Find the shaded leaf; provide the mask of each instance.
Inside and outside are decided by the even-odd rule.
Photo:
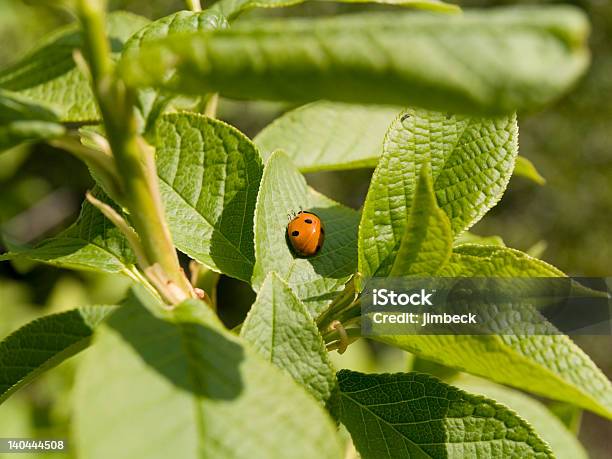
[[[390,271],[390,276],[400,277],[409,276],[425,277],[435,275],[451,256],[453,239],[450,222],[445,212],[438,207],[431,177],[429,163],[424,163],[420,170],[419,177],[403,237],[402,237],[398,251]]]
[[[145,456],[150,459],[176,457],[184,459],[208,457],[215,458],[268,458],[289,456],[306,459],[317,457],[336,459],[342,456],[333,423],[320,405],[288,376],[261,358],[236,337],[224,329],[205,304],[192,300],[178,305],[173,312],[164,312],[153,304],[146,305],[152,310],[159,310],[159,318],[146,311],[143,302],[151,302],[142,297],[132,298],[96,334],[95,342],[78,374],[76,392],[75,435],[79,457],[129,459]]]
[[[92,205],[88,201],[84,201],[80,214],[76,222],[57,236],[43,241],[32,248],[21,248],[0,256],[0,261],[10,259],[23,258],[64,268],[126,274],[130,275],[136,262],[135,257],[123,234]],[[98,189],[94,189],[93,194],[98,198],[110,203],[109,199]]]
[[[62,136],[65,132],[65,128],[61,124],[43,121],[17,121],[0,126],[0,151],[7,149],[28,141],[37,141],[50,139]]]
[[[94,330],[104,319],[117,308],[113,306],[91,306],[39,318],[27,324],[0,341],[0,404],[20,388],[25,386],[42,373],[58,365],[70,357],[76,354],[88,346]]]
[[[285,370],[299,383],[311,392],[316,398],[324,403],[329,399],[336,384],[335,372],[329,360],[325,344],[313,319],[304,305],[293,293],[285,282],[273,272],[267,276],[249,313],[241,329],[240,335],[248,342],[268,361]]]
[[[55,32],[42,43],[23,58],[0,73],[0,87],[18,93],[29,101],[50,106],[57,113],[61,122],[77,122],[94,121],[99,119],[96,104],[87,79],[76,66],[73,57],[73,51],[81,47],[81,36],[77,24],[72,24]],[[148,23],[148,19],[126,12],[116,12],[108,15],[107,29],[110,39],[112,50],[116,55],[121,51],[123,44],[132,34]]]
[[[122,72],[127,81],[136,86],[162,86],[178,92],[196,94],[219,92],[226,97],[306,102],[323,99],[345,102],[419,106],[430,109],[487,114],[507,113],[539,107],[555,99],[568,90],[586,69],[589,58],[585,44],[588,31],[588,21],[580,10],[565,6],[556,7],[503,9],[467,12],[463,15],[389,14],[354,15],[330,18],[268,19],[239,23],[227,30],[196,33],[167,38],[143,48],[138,57],[123,61]],[[167,80],[168,70],[177,71],[171,80]]]
[[[32,103],[15,93],[0,89],[0,151],[10,148],[26,141],[32,141],[48,139],[63,135],[65,131],[64,127],[57,122],[57,115],[51,108],[43,105]]]
[[[348,429],[361,456],[366,459],[417,457],[455,458],[476,457],[501,458],[520,457],[554,458],[551,450],[528,423],[511,410],[486,397],[470,394],[427,375],[415,373],[379,374],[368,375],[347,370],[338,372],[340,407],[340,420]]]

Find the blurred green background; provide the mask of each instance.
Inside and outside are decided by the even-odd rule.
[[[604,0],[571,2],[586,10],[592,22],[593,30],[590,42],[593,55],[591,70],[573,92],[545,111],[520,115],[520,153],[530,159],[548,181],[544,187],[520,178],[513,178],[503,200],[472,230],[479,235],[500,235],[508,246],[534,253],[569,274],[584,276],[612,276],[610,261],[612,254],[612,3]],[[31,244],[57,233],[75,220],[85,191],[93,185],[87,169],[70,155],[44,145],[30,145],[0,154],[0,252],[12,244]],[[111,304],[119,301],[130,284],[123,278],[71,272],[31,263],[0,263],[0,338],[35,317],[86,304]],[[77,356],[18,394],[0,407],[0,436],[65,435],[69,424],[70,390]],[[46,7],[44,1],[0,0],[0,69],[15,60],[49,31],[72,20],[69,14]],[[354,208],[361,207],[372,170],[309,174],[306,178],[315,188]],[[275,117],[291,107],[280,104],[235,102],[221,99],[219,116],[252,136]],[[390,352],[358,342],[336,363],[370,371],[400,371],[408,368],[408,355],[398,351]],[[612,450],[612,423],[585,412],[579,437],[593,458],[609,458]],[[241,319],[254,297],[248,285],[222,278],[219,287],[220,312],[230,325]],[[126,9],[154,19],[183,8],[183,2],[162,0],[110,0],[111,9]],[[612,337],[577,337],[577,341],[608,376],[612,378]],[[315,15],[384,7],[323,4],[316,2],[292,8],[248,13],[275,15]],[[515,3],[510,2],[467,1],[460,4],[465,7]]]

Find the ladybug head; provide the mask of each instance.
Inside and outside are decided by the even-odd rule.
[[[299,207],[299,211],[291,210],[287,213],[288,221],[290,221],[294,219],[299,215],[303,213],[304,213],[301,206]]]

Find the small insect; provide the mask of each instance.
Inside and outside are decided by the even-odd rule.
[[[323,245],[325,231],[322,223],[319,217],[314,213],[306,211],[299,211],[291,220],[287,226],[287,236],[291,245],[296,253],[301,256],[308,257],[316,255],[321,249]]]

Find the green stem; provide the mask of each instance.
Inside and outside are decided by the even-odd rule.
[[[106,0],[78,0],[78,10],[83,32],[83,36],[85,44],[84,48],[85,56],[88,62],[93,81],[98,84],[107,78],[111,74],[112,68],[112,62],[110,58],[110,46],[106,36],[104,17],[105,19]]]
[[[178,259],[165,218],[158,187],[153,150],[138,133],[136,118],[134,114],[135,92],[124,85],[122,81],[115,78],[113,66],[110,56],[110,50],[105,31],[105,0],[78,0],[78,10],[83,29],[84,53],[90,67],[93,88],[100,110],[121,183],[122,195],[122,204],[129,210],[130,220],[140,239],[144,253],[150,264],[160,266],[155,272],[164,274],[157,286],[168,284],[168,289],[171,293],[160,291],[165,298],[174,302],[194,296],[192,287],[179,265]],[[177,296],[177,290],[183,294]]]
[[[105,153],[88,147],[82,144],[77,138],[70,136],[65,136],[60,138],[49,141],[50,145],[68,152],[72,154],[87,164],[88,166],[101,182],[106,192],[116,201],[121,204],[120,199],[122,195],[121,186],[118,180],[118,174],[115,163],[112,156]]]
[[[218,103],[219,98],[219,94],[218,93],[214,93],[212,94],[211,94],[205,105],[204,111],[204,115],[210,118],[216,118]]]
[[[352,278],[346,285],[344,290],[340,293],[323,313],[318,317],[316,321],[320,330],[323,330],[335,319],[339,312],[350,306],[356,300],[355,278]]]
[[[188,8],[192,11],[197,12],[202,11],[200,0],[186,0],[186,4]]]

